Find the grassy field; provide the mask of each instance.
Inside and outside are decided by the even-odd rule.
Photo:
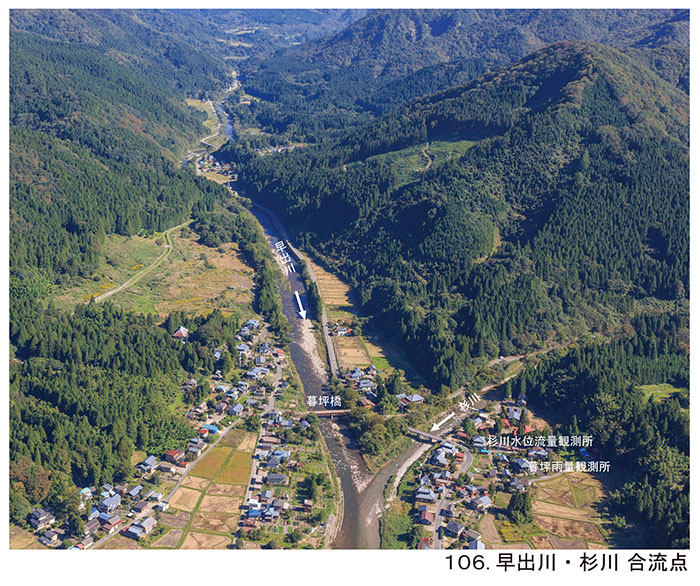
[[[549,537],[553,548],[571,547],[574,542],[587,549],[589,542],[594,546],[606,545],[606,533],[602,527],[602,520],[598,512],[598,505],[604,495],[602,483],[590,474],[579,472],[563,474],[553,479],[537,483],[537,492],[533,502],[533,511],[536,523]]]
[[[253,270],[246,265],[236,245],[231,243],[224,244],[218,249],[213,249],[197,243],[197,236],[187,228],[172,235],[173,251],[153,272],[131,287],[114,295],[111,300],[125,308],[164,316],[174,310],[183,310],[199,314],[207,314],[219,307],[225,315],[237,310],[247,317],[254,316],[250,307],[253,297]]]
[[[245,262],[236,245],[232,243],[223,244],[218,250],[198,244],[196,235],[186,227],[171,234],[173,245],[172,253],[151,272],[130,287],[110,297],[110,301],[128,310],[165,315],[174,310],[182,310],[205,315],[218,308],[226,315],[238,310],[244,317],[253,317],[252,304],[253,271]],[[106,260],[100,264],[93,278],[83,280],[58,292],[55,301],[59,307],[71,308],[77,303],[87,303],[92,296],[96,296],[120,285],[151,264],[162,254],[162,235],[156,234],[149,238],[138,236],[127,237],[111,235],[106,238],[104,250]]]
[[[231,178],[225,175],[212,171],[208,172],[203,172],[202,175],[208,179],[218,183],[223,184],[231,181]],[[214,138],[212,140],[207,142],[214,142]]]
[[[662,384],[642,385],[637,387],[644,395],[645,400],[651,400],[659,402],[670,398],[685,391],[685,389],[674,387],[666,382]]]
[[[366,367],[370,365],[371,361],[365,350],[359,337],[355,336],[350,337],[340,336],[334,336],[332,339],[335,347],[336,353],[338,359],[339,367],[344,370],[350,370],[356,367]]]
[[[446,161],[450,159],[462,156],[476,142],[467,140],[452,140],[450,136],[445,136],[443,140],[434,141],[371,157],[367,159],[381,161],[391,166],[398,176],[398,184],[402,185],[419,180],[422,174],[429,169],[432,165]]]
[[[332,337],[341,370],[373,365],[384,374],[389,375],[396,369],[402,370],[406,382],[419,384],[421,379],[401,349],[369,332],[363,332],[363,336],[336,336]],[[330,324],[337,322],[349,326],[359,316],[354,294],[348,285],[319,265],[310,261],[318,283],[319,292],[322,298]]]
[[[191,475],[202,478],[212,479],[216,474],[230,455],[231,455],[232,449],[228,447],[218,445],[210,449],[209,453],[204,458],[198,462],[192,470]]]
[[[36,548],[48,549],[38,542],[37,537],[30,532],[14,525],[10,525],[9,544],[9,549],[38,549]]]
[[[170,501],[171,507],[184,511],[191,512],[195,507],[202,495],[200,491],[188,488],[180,487],[173,496]]]
[[[86,303],[93,297],[105,292],[128,280],[142,269],[155,261],[163,253],[163,248],[156,243],[161,235],[155,235],[151,237],[108,235],[105,240],[104,247],[104,256],[92,278],[83,280],[73,285],[66,287],[59,291],[54,300],[59,307],[72,307],[77,303]]]
[[[197,110],[205,112],[208,116],[206,121],[202,124],[213,134],[217,131],[219,121],[213,106],[207,102],[195,99],[186,99],[185,101],[187,105]]]

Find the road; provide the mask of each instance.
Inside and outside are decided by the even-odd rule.
[[[94,302],[101,302],[113,295],[130,287],[139,281],[145,276],[154,270],[158,266],[171,254],[173,247],[169,234],[175,230],[180,229],[190,224],[192,220],[187,221],[167,230],[163,233],[166,242],[163,253],[150,265],[132,277],[123,284],[104,293],[94,298]]]

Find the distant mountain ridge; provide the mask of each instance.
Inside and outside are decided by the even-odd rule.
[[[264,113],[269,126],[276,131],[294,128],[298,134],[306,132],[317,138],[323,135],[314,120],[304,120],[311,114],[320,117],[326,127],[333,129],[366,122],[369,114],[381,114],[417,98],[467,81],[481,74],[509,64],[557,41],[595,41],[626,50],[673,84],[687,90],[688,62],[688,11],[665,10],[376,10],[331,37],[279,51],[270,56],[253,58],[241,64],[241,79],[247,92],[273,104]]]

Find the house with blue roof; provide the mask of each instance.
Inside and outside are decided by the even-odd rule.
[[[110,513],[117,509],[121,503],[121,499],[120,495],[116,494],[115,495],[106,497],[98,503],[98,508],[100,511]]]
[[[136,466],[139,469],[146,473],[150,472],[154,469],[158,462],[154,455],[150,455],[143,461]]]
[[[131,498],[136,499],[143,489],[143,486],[139,484],[127,492],[127,496]]]

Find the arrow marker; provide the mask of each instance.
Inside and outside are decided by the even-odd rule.
[[[456,414],[452,413],[449,415],[444,419],[438,423],[433,425],[431,428],[431,432],[437,431],[441,426],[455,415]]]
[[[296,291],[295,290],[295,295],[299,308],[299,314],[302,319],[306,319],[306,310],[303,309],[303,306],[298,292]]]

